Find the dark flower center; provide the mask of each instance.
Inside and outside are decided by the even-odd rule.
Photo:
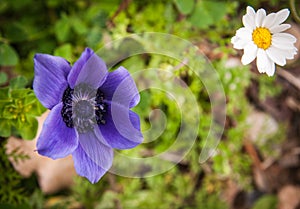
[[[85,100],[81,100],[77,102],[74,107],[74,113],[80,117],[85,118],[91,118],[94,114],[93,115],[94,107],[89,101]]]
[[[85,133],[89,131],[93,130],[95,124],[100,124],[104,125],[105,123],[104,115],[106,111],[107,106],[104,101],[104,95],[98,87],[97,91],[87,84],[82,84],[76,85],[74,89],[72,89],[68,86],[64,92],[62,100],[63,106],[61,113],[64,122],[65,122],[66,126],[71,128],[75,127],[79,133]]]

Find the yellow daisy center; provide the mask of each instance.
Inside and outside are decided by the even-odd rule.
[[[252,34],[252,39],[255,44],[260,48],[264,49],[265,50],[270,47],[272,38],[271,32],[267,28],[263,27],[259,27],[255,29]]]

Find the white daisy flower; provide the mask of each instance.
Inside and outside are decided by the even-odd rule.
[[[291,27],[290,24],[282,24],[289,16],[289,9],[283,9],[276,13],[271,13],[267,15],[265,9],[260,9],[256,12],[252,7],[248,6],[247,9],[247,13],[243,17],[243,27],[236,31],[235,36],[230,40],[234,48],[245,50],[241,60],[244,65],[251,63],[256,57],[256,62],[259,73],[265,73],[269,76],[274,75],[275,69],[275,63],[283,67],[286,63],[286,59],[293,59],[297,52],[297,49],[294,45],[296,39],[293,35],[282,32]]]

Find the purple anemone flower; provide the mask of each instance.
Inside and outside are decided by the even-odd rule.
[[[37,142],[37,150],[39,154],[55,159],[65,157],[72,153],[75,169],[78,174],[87,178],[90,182],[95,183],[108,171],[112,164],[113,158],[113,148],[120,149],[127,149],[135,147],[142,142],[143,138],[140,129],[140,123],[139,116],[129,109],[139,104],[140,96],[134,81],[127,70],[123,67],[120,67],[116,70],[108,73],[106,65],[91,49],[86,48],[77,61],[71,66],[68,61],[60,57],[43,54],[36,54],[34,58],[35,78],[34,76],[33,88],[37,97],[44,106],[51,110],[47,118],[44,123],[42,130]]]

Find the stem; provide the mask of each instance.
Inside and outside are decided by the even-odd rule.
[[[296,22],[300,23],[300,17],[297,12],[296,5],[296,4],[295,0],[291,0],[289,1],[290,3],[291,11],[293,16],[296,21]]]
[[[108,22],[108,26],[111,27],[115,27],[114,20],[120,13],[128,7],[131,1],[132,0],[123,0],[119,6],[119,7],[112,16]]]
[[[300,83],[299,79],[289,72],[285,70],[282,68],[278,67],[279,71],[278,69],[277,74],[286,80],[295,87],[299,89],[300,91]]]

